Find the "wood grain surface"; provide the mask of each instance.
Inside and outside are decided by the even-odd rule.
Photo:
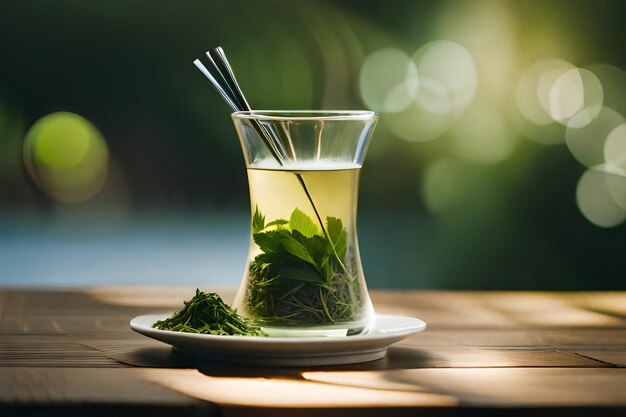
[[[0,290],[0,415],[137,415],[140,411],[155,415],[242,416],[265,415],[338,415],[442,415],[536,415],[599,416],[626,415],[626,292],[583,293],[371,291],[377,312],[416,316],[428,322],[428,329],[391,347],[385,359],[368,363],[305,369],[244,367],[189,358],[173,352],[170,347],[130,331],[129,319],[142,314],[173,311],[192,295],[194,288],[172,287],[113,287],[109,288]],[[210,288],[230,300],[234,294],[234,288]]]

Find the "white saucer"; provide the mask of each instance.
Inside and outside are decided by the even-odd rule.
[[[223,336],[178,332],[155,329],[151,327],[156,321],[166,319],[170,314],[142,315],[131,320],[130,325],[131,329],[144,335],[169,344],[182,353],[192,356],[215,361],[225,361],[265,366],[312,366],[346,364],[373,361],[384,357],[388,346],[413,334],[423,331],[426,327],[426,323],[416,318],[392,315],[377,315],[374,326],[368,334],[342,337],[322,337],[300,338],[244,336]]]

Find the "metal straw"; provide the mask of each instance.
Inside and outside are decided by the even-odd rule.
[[[234,111],[252,111],[237,82],[233,71],[221,47],[217,47],[212,51],[207,51],[206,54],[210,64],[207,68],[198,58],[193,62],[196,66],[211,82],[216,89]],[[284,148],[280,140],[274,136],[268,128],[255,119],[251,119],[254,128],[260,135],[274,158],[283,166],[287,156]]]
[[[211,51],[207,51],[206,54],[210,64],[207,68],[198,58],[194,62],[195,66],[208,78],[216,89],[234,111],[251,111],[251,108],[241,90],[237,82],[233,71],[221,47],[218,47]],[[273,156],[282,167],[287,157],[285,148],[279,138],[275,137],[273,132],[254,118],[251,120],[255,129],[259,134]],[[325,236],[330,240],[320,215],[315,205],[302,176],[300,173],[295,173],[316,215],[318,221]],[[345,269],[341,260],[337,257],[341,266]]]

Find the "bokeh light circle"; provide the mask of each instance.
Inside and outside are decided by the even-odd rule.
[[[389,129],[393,134],[402,139],[411,142],[425,142],[433,140],[439,137],[448,131],[454,124],[458,117],[454,114],[436,113],[427,112],[414,101],[414,102],[401,112],[384,115],[384,119]]]
[[[522,75],[517,83],[515,91],[515,99],[519,110],[526,120],[537,125],[545,125],[555,122],[550,113],[550,96],[554,85],[561,76],[570,70],[575,68],[573,65],[563,60],[555,59],[549,59],[536,62],[529,67]]]
[[[606,166],[605,174],[606,172],[606,179],[609,191],[613,200],[622,210],[626,211],[626,174],[622,171],[614,171],[610,168]]]
[[[596,166],[604,164],[605,142],[610,132],[624,122],[624,118],[621,114],[610,108],[606,107],[602,107],[595,117],[591,118],[591,114],[582,110],[569,120],[565,134],[566,143],[568,148],[574,157],[585,166],[590,167]]]
[[[477,80],[476,69],[473,57],[466,48],[454,42],[443,40],[437,40],[421,46],[413,55],[411,59],[417,69],[419,81],[411,84],[417,92],[413,101],[400,111],[386,115],[385,120],[390,131],[399,138],[413,142],[424,142],[433,140],[443,135],[458,121],[474,98]]]
[[[599,227],[608,228],[616,226],[623,222],[626,218],[626,212],[616,202],[611,192],[607,179],[607,175],[612,175],[599,170],[589,169],[583,174],[578,183],[576,191],[576,199],[578,207],[582,214],[591,222]]]
[[[99,192],[106,180],[108,168],[108,148],[101,134],[92,123],[77,114],[66,112],[56,112],[43,117],[36,122],[28,131],[25,138],[23,149],[23,158],[26,169],[32,180],[44,191],[56,199],[63,202],[80,202],[88,200]]]
[[[567,126],[569,120],[579,112],[583,111],[587,113],[588,119],[578,118],[579,122],[589,121],[597,116],[603,104],[604,94],[602,84],[596,75],[590,71],[585,69],[574,68],[567,71],[560,76],[554,83],[550,91],[549,100],[549,114],[556,121]],[[583,127],[583,125],[578,125],[577,127]]]
[[[622,123],[610,132],[606,140],[604,147],[604,158],[607,165],[621,173],[626,175],[626,123]]]
[[[365,60],[361,69],[359,83],[362,99],[369,108],[375,111],[389,113],[401,112],[415,99],[418,89],[418,72],[414,63],[407,54],[397,49],[388,48],[372,52]]]
[[[603,105],[611,108],[624,115],[626,115],[626,72],[617,67],[605,64],[593,64],[585,68],[592,72],[599,80],[603,87],[604,95]]]
[[[434,113],[446,113],[463,111],[471,102],[476,91],[477,77],[475,62],[469,51],[460,44],[447,40],[437,40],[421,46],[412,57],[417,66],[417,70],[420,77],[420,86],[417,97],[417,102],[424,110]]]
[[[61,170],[70,169],[78,165],[84,159],[90,145],[91,137],[90,126],[79,119],[79,116],[69,113],[58,113],[47,118],[44,118],[35,128],[34,153],[40,164],[54,170]]]

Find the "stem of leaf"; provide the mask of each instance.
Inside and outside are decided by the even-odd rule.
[[[345,274],[349,274],[348,273],[347,269],[343,262],[340,258],[336,250],[334,243],[328,234],[324,226],[323,222],[319,213],[310,194],[306,185],[304,179],[300,173],[295,173],[296,176],[301,184],[306,195],[315,213],[317,219],[320,225],[324,235],[330,244],[333,252],[334,256],[338,262],[340,267]]]

